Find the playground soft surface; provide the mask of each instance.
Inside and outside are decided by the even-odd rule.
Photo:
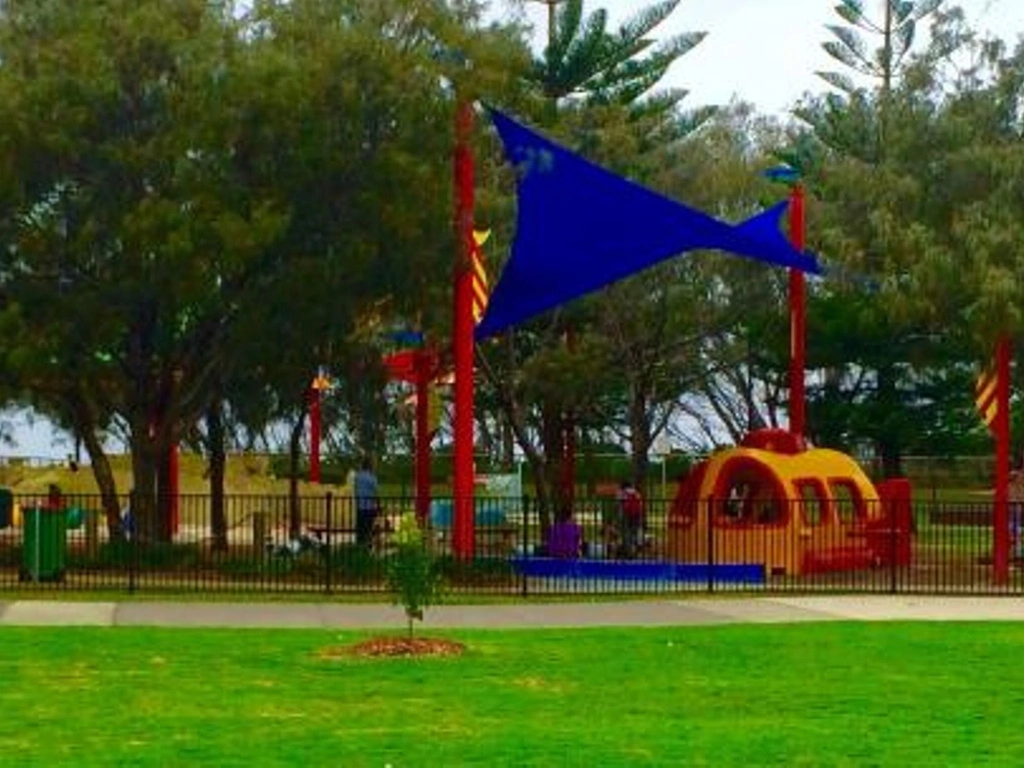
[[[1024,765],[1024,667],[1021,662],[1024,624],[811,624],[807,625],[615,630],[451,633],[471,646],[462,659],[325,660],[319,652],[361,636],[321,631],[217,631],[110,629],[0,629],[0,765],[341,765],[345,766],[550,765]]]

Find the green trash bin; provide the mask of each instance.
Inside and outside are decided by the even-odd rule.
[[[24,556],[21,577],[23,581],[41,582],[50,581],[63,581],[65,573],[67,516],[65,509],[52,509],[38,506],[23,509],[23,550]]]

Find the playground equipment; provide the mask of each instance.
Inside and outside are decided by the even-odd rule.
[[[472,473],[472,367],[474,339],[481,340],[679,254],[712,248],[738,254],[758,261],[815,273],[822,271],[815,257],[803,252],[802,242],[790,243],[779,229],[779,219],[792,202],[782,203],[734,226],[624,179],[589,162],[494,109],[488,111],[502,142],[508,162],[517,170],[517,220],[512,252],[474,330],[473,312],[472,231],[473,189],[472,160],[467,141],[472,122],[472,108],[463,100],[456,115],[456,150],[457,226],[460,251],[456,270],[454,353],[455,380],[454,439],[455,446],[456,550],[461,554],[473,552]],[[800,205],[798,221],[802,233],[802,194],[793,194],[793,202]],[[793,364],[803,381],[802,357]],[[802,305],[794,314],[802,317]]]
[[[902,478],[874,485],[851,457],[834,450],[808,448],[801,437],[784,430],[763,430],[750,433],[738,447],[721,451],[696,466],[680,484],[668,519],[668,559],[680,562],[763,566],[767,574],[795,575],[867,568],[885,565],[907,566],[911,560],[912,514],[910,484]]]

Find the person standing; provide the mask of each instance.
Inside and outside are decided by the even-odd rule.
[[[621,484],[618,496],[621,517],[623,524],[623,541],[624,557],[633,558],[637,555],[641,542],[644,521],[642,496],[629,480],[624,480]]]
[[[378,481],[372,470],[372,464],[369,458],[365,458],[353,479],[353,487],[356,509],[356,544],[369,548],[372,544],[374,528],[379,511]]]

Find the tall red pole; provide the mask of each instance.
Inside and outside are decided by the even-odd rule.
[[[316,386],[312,386],[309,392],[310,404],[310,455],[309,482],[319,484],[321,480],[320,453],[321,433],[321,390]]]
[[[460,99],[455,118],[455,146],[454,159],[457,256],[455,271],[453,331],[454,383],[454,523],[453,539],[455,554],[460,557],[472,557],[474,552],[474,418],[474,333],[472,273],[472,251],[474,196],[474,182],[473,161],[469,145],[473,123],[473,109],[470,102]]]
[[[790,433],[802,437],[805,433],[805,369],[806,365],[805,292],[805,277],[803,271],[796,269],[789,269],[789,296],[791,348],[789,380],[790,390],[790,406],[789,411]],[[802,253],[805,248],[805,229],[804,190],[802,184],[796,183],[792,188],[789,212],[790,220],[790,235],[793,247]]]
[[[432,375],[430,355],[421,352],[417,357],[416,374],[415,451],[415,505],[417,517],[422,523],[428,518],[431,491],[430,484],[430,445],[429,422],[429,383]]]
[[[994,427],[996,442],[995,500],[993,514],[993,580],[996,585],[1006,585],[1009,574],[1009,487],[1010,463],[1010,372],[1011,346],[1009,338],[1004,335],[999,339],[996,352],[997,400],[997,410]]]

